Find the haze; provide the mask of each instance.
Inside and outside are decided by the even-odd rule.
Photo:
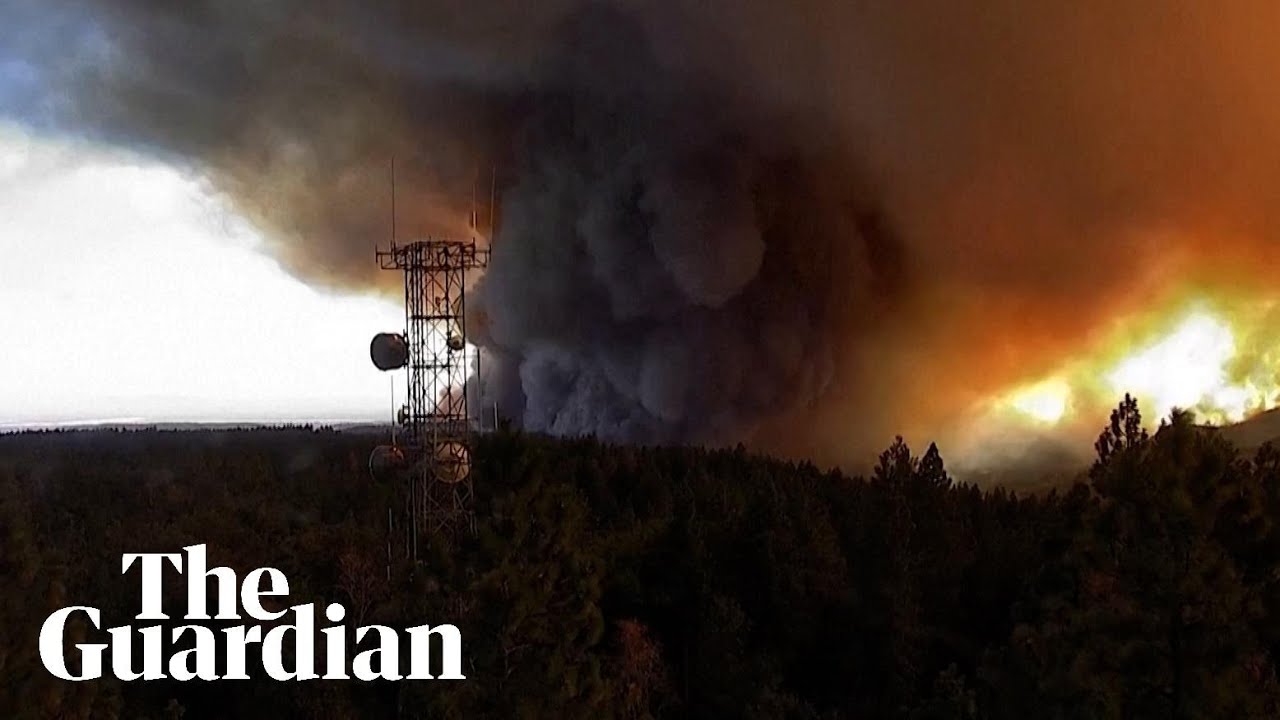
[[[390,416],[388,379],[369,366],[367,350],[370,333],[403,325],[398,305],[375,297],[326,295],[292,278],[262,251],[259,234],[218,202],[198,180],[156,162],[79,143],[51,140],[11,125],[0,125],[0,339],[0,426],[112,420],[147,421],[305,421],[321,419],[376,419]]]

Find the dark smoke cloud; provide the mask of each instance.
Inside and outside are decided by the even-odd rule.
[[[476,290],[475,340],[497,361],[484,386],[530,429],[640,441],[729,441],[748,438],[759,423],[792,407],[811,407],[832,383],[850,334],[899,282],[898,252],[861,171],[830,117],[759,95],[746,83],[729,83],[683,51],[669,51],[685,24],[654,28],[655,14],[638,8],[573,3],[463,10],[442,3],[356,4],[277,1],[241,4],[144,2],[65,3],[24,13],[22,37],[7,40],[57,94],[27,118],[152,152],[202,172],[267,231],[284,263],[309,281],[359,288],[377,283],[370,248],[387,236],[385,167],[393,155],[399,164],[400,230],[407,234],[462,234],[477,178],[495,166],[501,181],[501,222],[491,268]],[[41,46],[52,34],[71,32],[85,52],[65,58]]]
[[[352,289],[378,286],[370,248],[388,235],[386,164],[398,158],[402,234],[464,234],[474,186],[497,167],[502,209],[492,268],[478,289],[478,339],[500,363],[490,382],[533,428],[649,440],[750,440],[831,460],[855,458],[896,431],[937,433],[992,391],[1043,372],[1117,316],[1192,283],[1264,290],[1264,270],[1280,261],[1276,188],[1280,186],[1280,97],[1273,89],[1280,51],[1266,30],[1280,26],[1280,6],[1268,1],[1125,0],[1051,4],[988,0],[979,3],[720,0],[518,3],[88,0],[0,0],[5,110],[27,122],[137,147],[205,175],[266,231],[283,263],[308,281]]]
[[[512,168],[514,181],[503,194],[503,221],[490,270],[480,286],[481,309],[489,318],[483,343],[512,357],[528,425],[557,432],[645,440],[733,440],[748,434],[755,422],[793,406],[810,406],[831,383],[846,332],[894,282],[893,237],[874,223],[875,205],[839,143],[806,138],[795,122],[660,65],[631,18],[600,6],[573,16],[558,32],[541,74],[530,88]]]

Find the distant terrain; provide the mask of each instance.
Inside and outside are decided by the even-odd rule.
[[[1218,430],[1222,437],[1234,444],[1241,449],[1249,451],[1255,450],[1268,442],[1280,441],[1280,409],[1274,409],[1251,417],[1242,422],[1224,427]]]

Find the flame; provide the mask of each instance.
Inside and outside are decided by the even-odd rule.
[[[1063,379],[1055,377],[1014,390],[1000,401],[1006,411],[1011,411],[1037,423],[1051,425],[1060,422],[1068,412],[1071,402],[1071,388]]]
[[[1132,393],[1162,416],[1176,408],[1195,408],[1215,420],[1232,422],[1242,420],[1247,410],[1262,401],[1250,388],[1232,385],[1228,377],[1228,365],[1237,353],[1235,334],[1227,322],[1204,312],[1196,312],[1185,319],[1166,337],[1124,359],[1106,375],[1106,382],[1113,391]]]
[[[1214,299],[1198,295],[1194,300],[1173,304],[1161,311],[1121,320],[1096,346],[1062,364],[1050,375],[1017,385],[999,394],[988,406],[997,413],[1029,425],[1057,425],[1087,416],[1093,419],[1126,393],[1136,396],[1148,416],[1165,417],[1175,408],[1193,411],[1200,422],[1219,425],[1237,422],[1280,405],[1280,304],[1273,300],[1241,301],[1227,297]]]

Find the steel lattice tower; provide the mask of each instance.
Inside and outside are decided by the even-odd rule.
[[[467,271],[488,265],[489,250],[477,248],[474,241],[422,240],[375,252],[381,269],[402,271],[404,279],[405,315],[404,343],[407,351],[408,396],[396,419],[403,428],[407,463],[405,491],[405,554],[416,560],[419,535],[474,530],[473,485],[470,473],[471,417],[468,411],[468,377],[478,373],[478,353],[469,350],[466,343],[465,302]]]

